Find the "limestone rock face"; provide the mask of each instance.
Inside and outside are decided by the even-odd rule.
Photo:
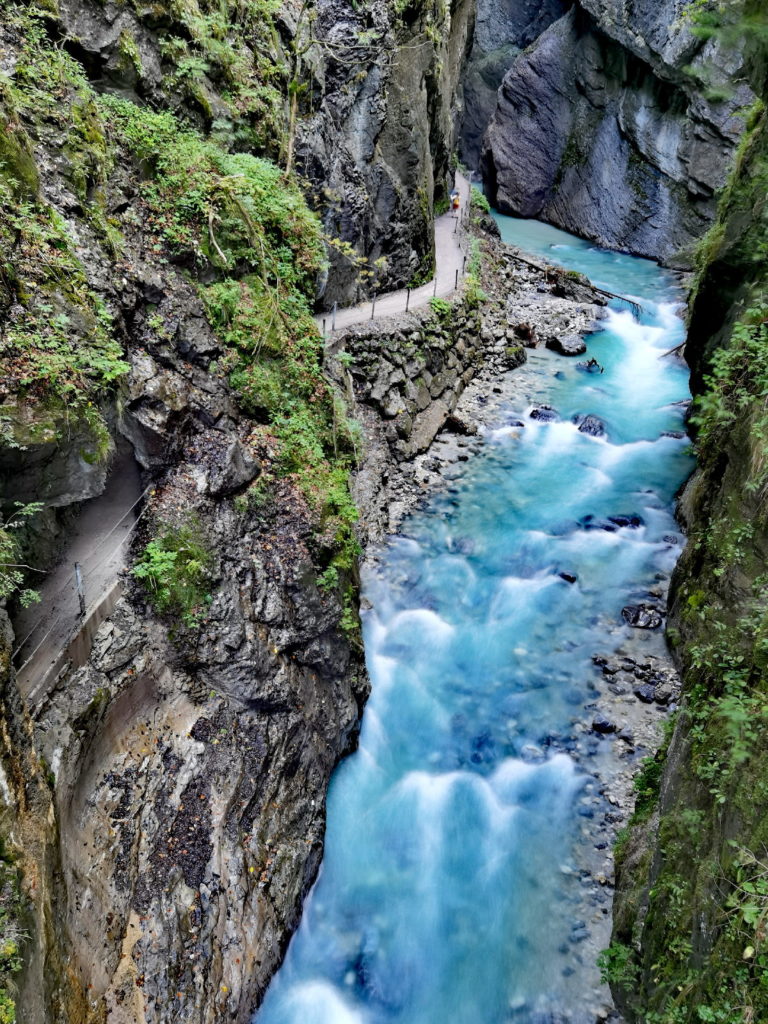
[[[433,13],[413,5],[398,13],[384,0],[376,0],[358,9],[343,0],[319,0],[309,6],[314,44],[303,54],[302,89],[296,135],[296,167],[310,183],[312,201],[329,235],[340,242],[329,250],[329,269],[318,283],[322,308],[353,303],[366,293],[406,285],[414,276],[429,279],[433,263],[433,203],[449,192],[449,159],[454,149],[459,114],[454,99],[470,45],[476,0],[460,0]],[[99,88],[153,102],[154,106],[181,109],[185,117],[202,126],[233,121],[225,100],[226,85],[214,66],[198,74],[195,96],[185,95],[164,49],[164,33],[179,14],[172,4],[128,5],[93,0],[64,0],[59,7],[61,34]],[[276,67],[288,67],[293,43],[305,49],[308,18],[287,2],[277,16],[279,32],[271,58]],[[276,113],[287,125],[288,95],[285,83],[284,111]],[[280,139],[273,140],[276,159],[280,154]],[[370,274],[360,278],[360,263]]]
[[[473,170],[479,166],[483,136],[496,108],[498,90],[506,73],[522,50],[536,40],[543,31],[566,12],[568,5],[564,0],[504,0],[498,3],[493,0],[478,0],[473,46],[463,79],[463,114],[460,145],[461,159]]]
[[[685,265],[690,259],[690,245],[704,233],[714,216],[714,193],[724,182],[730,157],[743,124],[735,112],[751,100],[747,86],[734,87],[727,99],[707,101],[703,82],[716,89],[738,77],[739,58],[691,35],[674,3],[637,3],[630,8],[612,0],[584,0],[543,32],[513,63],[499,90],[497,106],[485,136],[482,164],[490,197],[502,212],[541,218],[610,247]]]
[[[408,6],[399,23],[386,3],[375,2],[358,11],[339,0],[320,0],[315,33],[321,41],[314,70],[318,93],[311,112],[302,120],[297,147],[297,165],[315,189],[314,200],[330,236],[348,244],[375,269],[375,278],[361,284],[355,264],[341,247],[331,247],[328,278],[321,282],[321,303],[326,310],[336,301],[343,305],[357,300],[362,292],[402,286],[419,275],[429,280],[433,257],[432,201],[449,193],[449,159],[454,147],[457,114],[454,98],[470,44],[475,0],[458,0],[436,16]],[[376,40],[365,48],[354,49],[359,38]],[[352,59],[333,60],[334,50],[352,55]]]

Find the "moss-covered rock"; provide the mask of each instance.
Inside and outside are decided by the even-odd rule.
[[[650,1024],[692,1024],[700,1021],[730,1024],[768,1019],[768,660],[768,520],[764,501],[768,479],[768,420],[765,409],[768,369],[766,286],[768,133],[763,102],[766,96],[765,61],[756,50],[752,55],[752,85],[763,98],[753,108],[713,227],[700,246],[687,351],[696,398],[693,418],[700,463],[682,498],[681,509],[690,537],[673,579],[669,636],[683,671],[684,698],[650,818],[631,830],[619,866],[613,942],[605,967],[620,1006],[630,1020]],[[766,39],[765,12],[750,0],[737,13],[749,28],[751,48]]]

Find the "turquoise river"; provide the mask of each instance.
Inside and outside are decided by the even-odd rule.
[[[534,384],[535,401],[557,409],[557,422],[531,420],[531,396],[501,408],[480,449],[424,510],[408,519],[365,577],[364,634],[373,692],[365,711],[359,750],[339,767],[330,786],[325,859],[298,932],[256,1018],[257,1024],[594,1024],[594,1007],[584,990],[583,948],[572,940],[581,907],[578,868],[599,839],[584,807],[591,765],[615,740],[590,734],[596,652],[614,652],[639,632],[623,624],[620,611],[672,571],[681,539],[673,517],[673,497],[693,465],[681,432],[689,379],[685,365],[667,352],[683,340],[680,285],[654,263],[608,252],[542,224],[498,217],[504,239],[536,255],[586,273],[597,285],[643,303],[639,321],[619,302],[587,345],[605,373],[585,373],[574,360],[536,349],[523,372]],[[603,438],[580,433],[571,419],[593,413],[607,425]],[[599,528],[611,516],[634,516],[634,526]],[[571,585],[558,575],[564,571],[578,578]]]

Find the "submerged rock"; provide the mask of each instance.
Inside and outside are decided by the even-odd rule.
[[[529,414],[529,418],[543,422],[551,422],[558,421],[560,418],[556,410],[550,406],[546,405],[541,405],[543,406],[534,407]]]
[[[635,514],[625,515],[615,515],[602,518],[597,518],[591,514],[587,514],[579,520],[581,526],[586,530],[602,530],[608,532],[615,532],[621,528],[626,528],[637,529],[644,525],[644,520],[640,516]]]

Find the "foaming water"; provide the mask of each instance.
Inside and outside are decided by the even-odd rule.
[[[619,612],[673,567],[681,541],[671,512],[673,494],[692,467],[680,432],[688,377],[682,365],[663,354],[682,341],[678,293],[672,279],[652,263],[604,252],[545,225],[498,218],[505,240],[585,273],[605,288],[643,303],[639,322],[619,302],[588,347],[605,371],[596,376],[549,352],[532,351],[526,374],[537,371],[536,399],[558,410],[555,423],[530,419],[530,400],[500,413],[499,424],[487,432],[483,450],[423,514],[411,518],[364,581],[370,605],[363,626],[373,690],[363,722],[359,751],[339,766],[330,788],[324,865],[286,959],[257,1017],[258,1024],[528,1024],[557,1019],[582,1024],[594,1021],[594,966],[582,962],[572,936],[579,895],[575,869],[585,820],[577,814],[588,778],[583,763],[599,739],[578,747],[573,724],[589,716],[593,653],[617,648],[629,634]],[[606,429],[602,438],[581,434],[573,420],[588,413],[600,417]]]

